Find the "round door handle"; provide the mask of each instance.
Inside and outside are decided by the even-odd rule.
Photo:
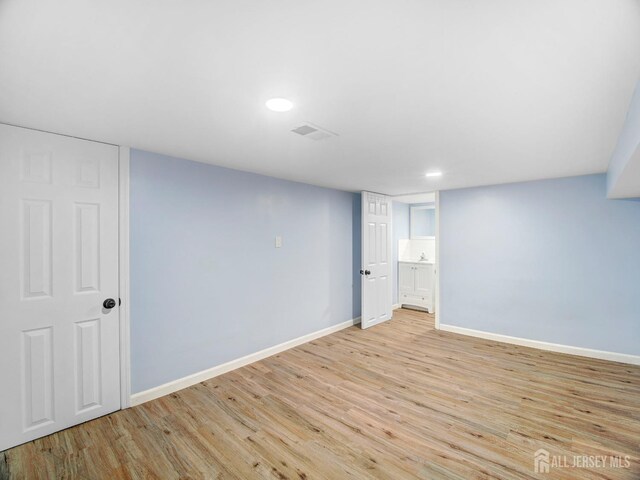
[[[109,298],[105,300],[104,299],[103,306],[106,309],[111,309],[115,307],[116,306],[116,302],[114,299],[110,298]]]

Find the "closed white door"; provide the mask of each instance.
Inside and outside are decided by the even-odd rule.
[[[433,269],[432,265],[415,265],[415,291],[417,295],[423,296],[426,298],[430,298],[432,293],[433,285]]]
[[[388,196],[367,192],[362,192],[362,267],[361,274],[363,279],[362,284],[362,314],[361,327],[364,329],[390,319],[392,315],[391,248],[391,202]]]
[[[0,364],[2,368],[2,383],[0,389],[0,451],[105,414],[120,408],[118,274],[118,147],[14,127],[0,124]],[[108,299],[116,300],[116,307],[106,309],[103,304]]]

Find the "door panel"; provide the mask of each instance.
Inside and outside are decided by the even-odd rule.
[[[383,264],[388,264],[389,260],[389,256],[390,250],[388,247],[388,224],[384,223],[379,223],[378,226],[379,251],[380,255],[380,262]]]
[[[391,283],[391,208],[390,200],[387,196],[362,191],[362,260],[363,270],[362,297],[362,316],[361,327],[366,328],[391,318],[392,310]]]
[[[22,222],[23,228],[20,255],[22,259],[23,298],[47,297],[51,295],[52,280],[51,276],[52,254],[51,225],[51,202],[46,200],[26,200],[22,199]]]
[[[84,321],[76,322],[75,342],[76,352],[76,366],[77,378],[76,382],[77,402],[77,410],[80,411],[98,406],[102,403],[101,398],[101,390],[100,373],[102,366],[101,364],[100,319],[93,319]]]
[[[368,223],[368,231],[367,235],[368,239],[368,257],[367,263],[364,264],[368,267],[371,267],[377,264],[378,246],[376,230],[376,223]]]
[[[388,293],[390,281],[387,275],[379,276],[377,280],[377,320],[381,322],[390,319],[391,317],[390,313],[392,308],[389,304],[390,300]]]
[[[99,291],[99,281],[100,277],[99,272],[100,267],[99,250],[99,224],[100,220],[99,216],[100,208],[99,204],[91,204],[75,203],[75,227],[76,279],[75,278],[76,292]]]
[[[53,410],[53,356],[52,327],[41,328],[23,332],[23,346],[24,356],[21,366],[24,387],[25,429],[30,430],[34,428],[54,421]]]
[[[113,146],[14,127],[0,124],[0,266],[0,364],[13,366],[3,370],[3,384],[0,390],[0,451],[13,446],[110,412],[120,408],[119,356],[119,311],[102,309],[104,298],[118,298],[118,148]]]

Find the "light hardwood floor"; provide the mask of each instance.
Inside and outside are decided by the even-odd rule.
[[[640,367],[546,352],[434,330],[431,315],[400,309],[391,321],[368,330],[350,328],[143,405],[122,411],[0,453],[0,476],[17,479],[62,478],[106,479],[129,478],[174,479],[193,478],[362,479],[379,478],[474,479],[479,478],[640,479]],[[630,468],[551,468],[548,474],[534,474],[534,452],[543,448],[572,464],[574,455],[604,455],[629,456]]]

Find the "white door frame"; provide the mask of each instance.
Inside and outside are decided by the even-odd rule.
[[[435,195],[435,250],[436,254],[434,274],[435,276],[435,298],[434,302],[435,314],[435,329],[440,330],[440,271],[441,267],[440,262],[440,234],[441,236],[440,227],[440,192],[436,190]]]
[[[130,147],[119,146],[119,293],[121,302],[120,309],[120,372],[121,410],[131,406],[130,356],[130,248],[129,221],[130,155]]]
[[[441,233],[440,224],[440,191],[433,191],[431,192],[424,192],[424,194],[430,193],[434,193],[435,219],[435,247],[434,288],[433,309],[435,309],[435,318],[434,325],[435,329],[440,329],[440,242],[440,237]],[[398,304],[393,306],[394,310],[402,307],[402,302],[400,301],[399,286],[399,268],[398,271],[398,275],[393,279],[398,288]],[[397,195],[390,198],[393,200],[397,197],[414,197],[423,193],[419,193],[406,195]],[[409,229],[409,238],[411,238],[411,222],[410,220]]]

